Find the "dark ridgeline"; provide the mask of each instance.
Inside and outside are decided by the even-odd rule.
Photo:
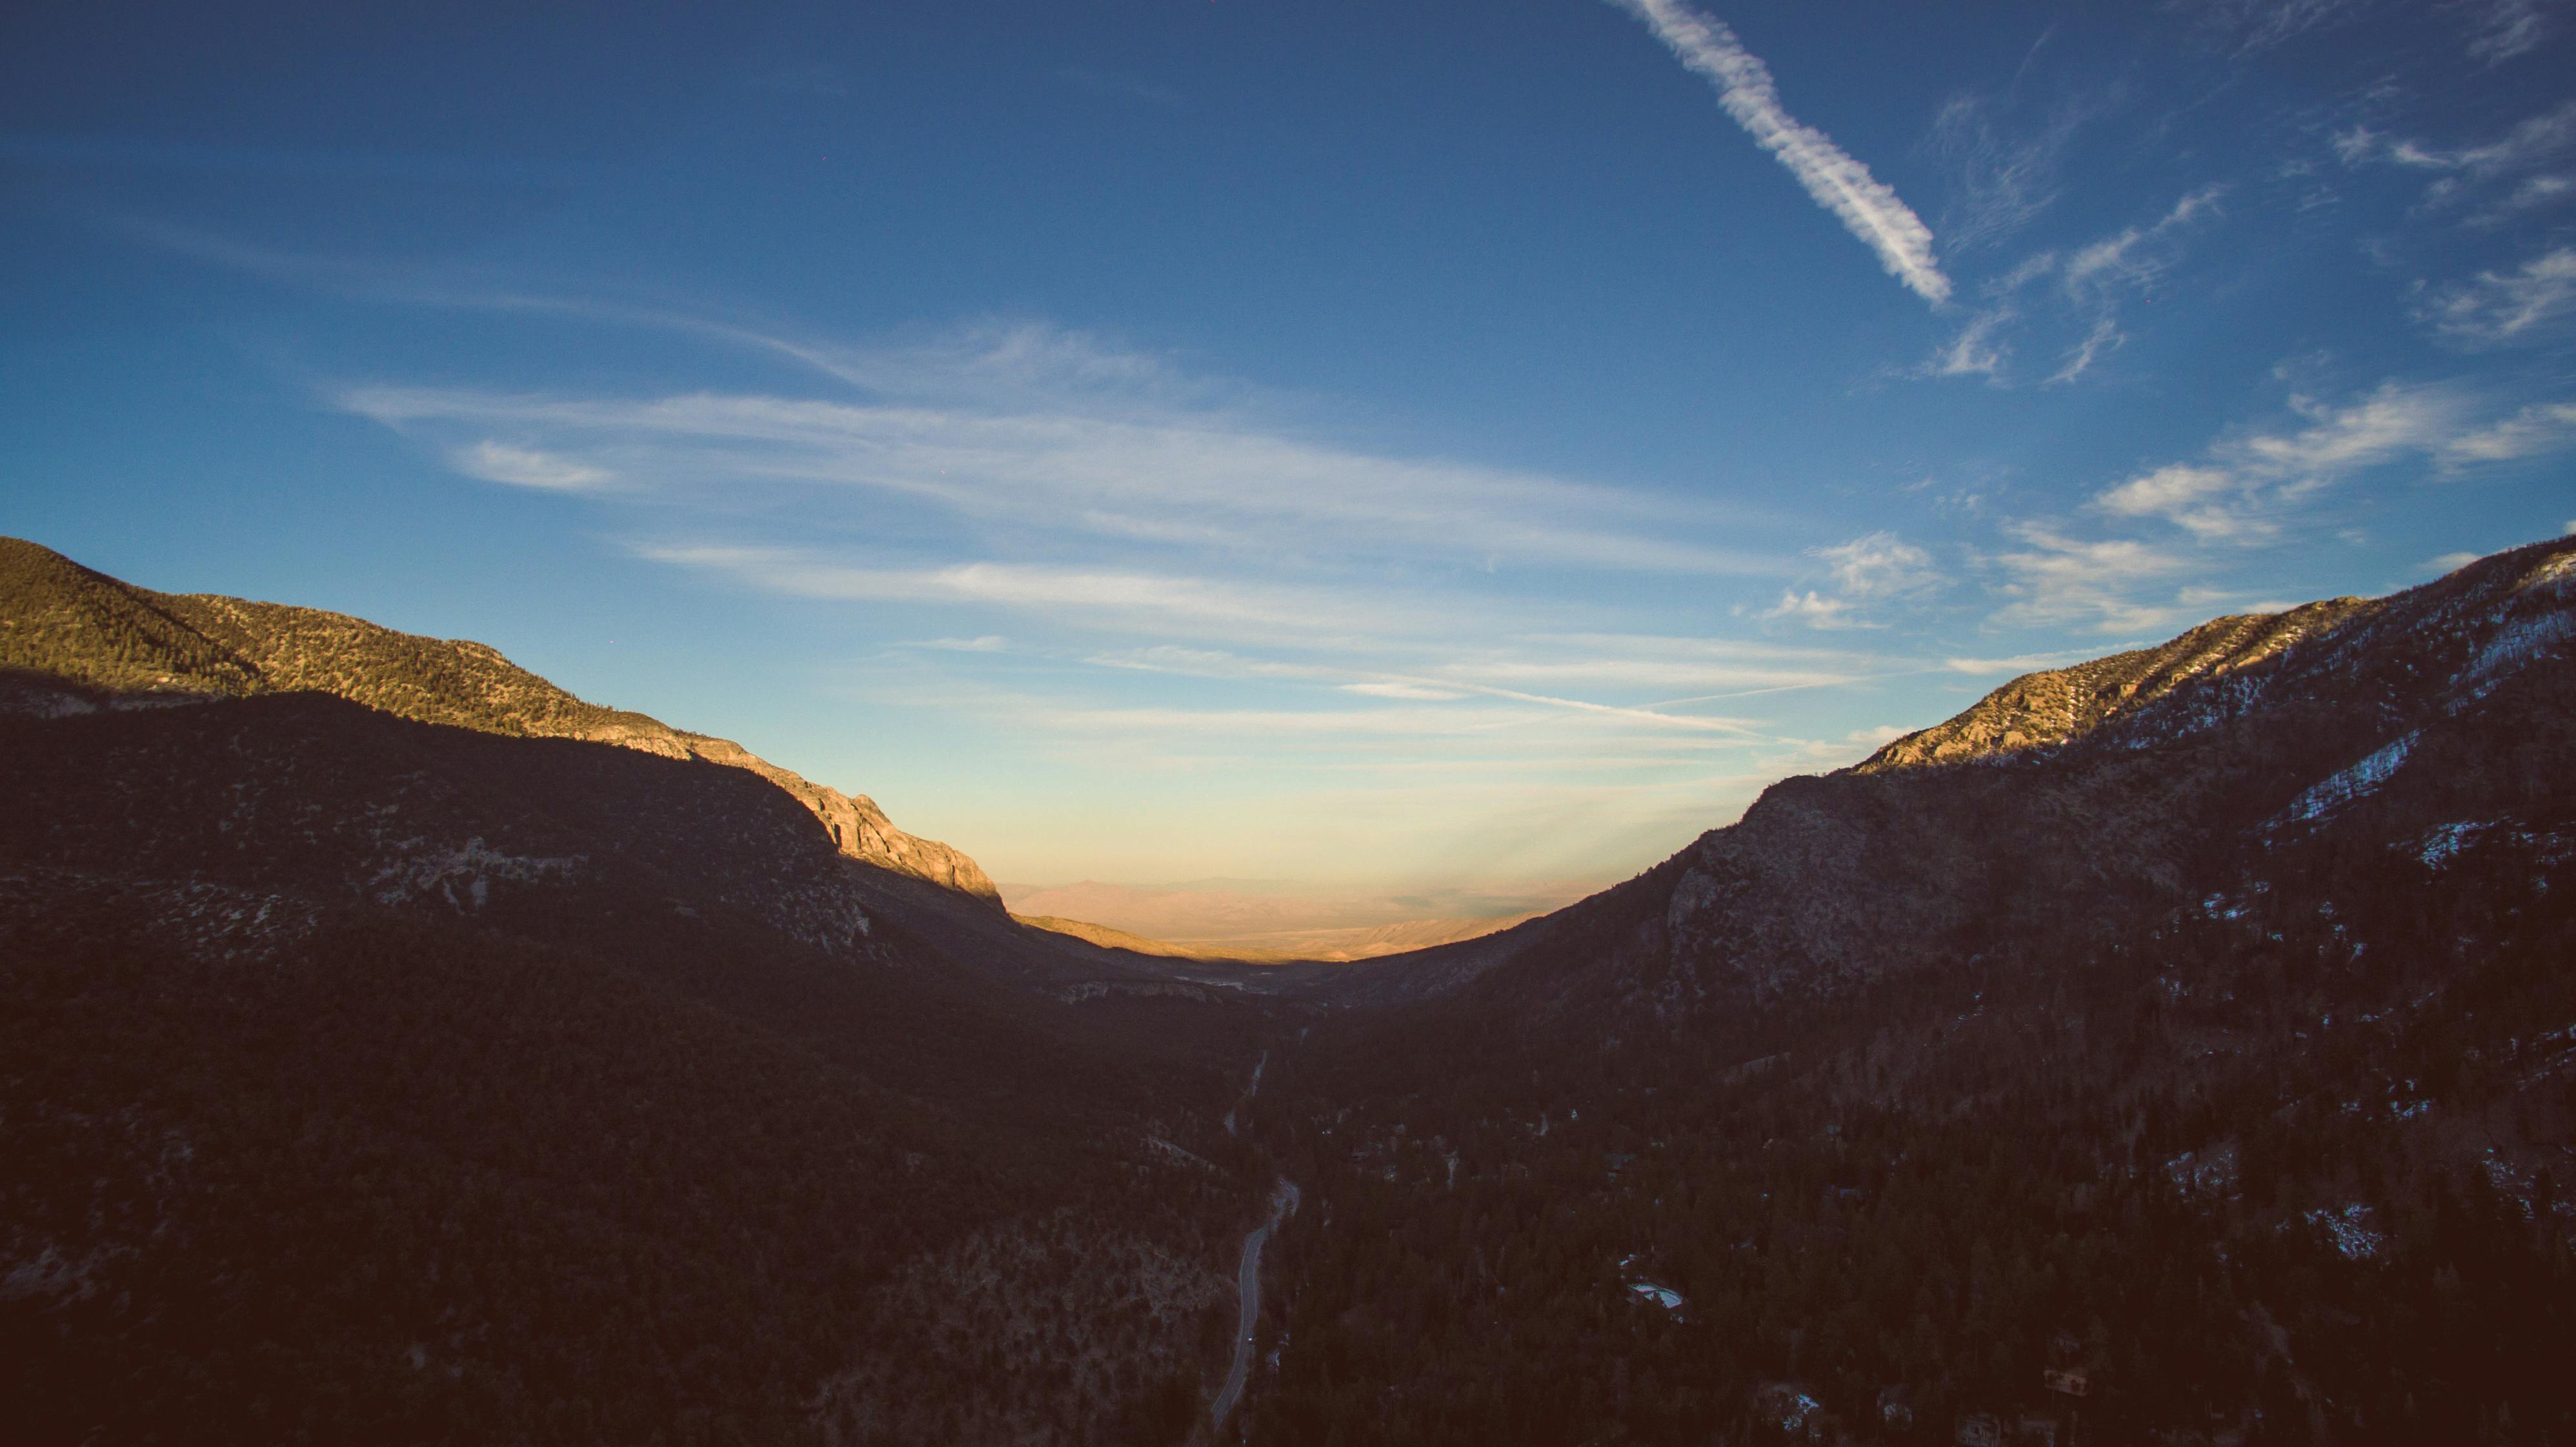
[[[0,1392],[37,1440],[1178,1442],[1196,1430],[1232,1345],[1236,1251],[1285,1178],[1303,1193],[1265,1252],[1260,1351],[1226,1439],[1285,1444],[2028,1440],[2071,1423],[2078,1441],[2570,1441],[2569,1177],[2575,1168],[2576,542],[2501,554],[2412,593],[2209,624],[2164,647],[2026,679],[1843,774],[1794,781],[1636,881],[1490,939],[1359,965],[1247,969],[1098,948],[1002,916],[964,856],[902,835],[864,804],[654,722],[585,705],[491,653],[300,610],[132,590],[26,544],[0,544],[0,897]]]

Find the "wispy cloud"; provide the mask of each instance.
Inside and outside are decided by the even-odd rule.
[[[1942,214],[1943,249],[1954,256],[1994,244],[2022,229],[2053,205],[2061,189],[2060,176],[2067,152],[2086,114],[2078,109],[2063,110],[2035,133],[2015,134],[1997,116],[1995,103],[1982,96],[1962,94],[1946,102],[1936,116],[1928,145],[1951,171],[1951,194]]]
[[[2426,209],[2438,211],[2476,199],[2482,203],[2465,218],[2474,226],[2492,227],[2529,212],[2576,198],[2576,126],[2576,100],[2521,121],[2489,141],[2455,148],[2358,125],[2334,137],[2335,152],[2348,167],[2379,163],[2434,175],[2423,196]]]
[[[1689,537],[1717,523],[1704,509],[1598,486],[1451,460],[1389,456],[1305,436],[1225,397],[1192,403],[1188,384],[1155,362],[1033,327],[1011,327],[889,352],[848,349],[822,356],[834,374],[880,395],[866,402],[762,393],[698,392],[639,398],[563,396],[395,386],[349,387],[337,399],[345,409],[436,442],[460,432],[477,440],[450,451],[457,465],[478,475],[533,486],[573,487],[616,476],[623,488],[718,508],[743,504],[750,486],[844,488],[894,498],[981,534],[1034,532],[1275,556],[1284,549],[1340,559],[1441,556],[1478,566],[1496,563],[1718,574],[1785,572],[1782,562]]]
[[[2443,384],[2404,384],[2391,381],[2356,403],[2338,407],[2305,397],[2292,397],[2290,407],[2310,425],[2285,432],[2255,432],[2221,443],[2212,454],[2242,477],[2304,488],[2344,472],[2381,463],[2402,455],[2434,449],[2459,432],[2472,408],[2472,399]]]
[[[2216,35],[2241,57],[2280,46],[2306,33],[2339,25],[2370,8],[2373,0],[2195,0],[2174,0],[2173,8],[2197,10],[2204,30]]]
[[[1951,295],[1951,285],[1934,258],[1932,232],[1898,195],[1821,131],[1796,120],[1785,109],[1767,65],[1746,49],[1728,25],[1677,0],[1610,0],[1642,20],[1683,64],[1712,83],[1726,112],[1785,167],[1815,199],[1876,253],[1887,272],[1929,302],[1942,303]]]
[[[2008,357],[2008,347],[1998,338],[2002,330],[2020,316],[2019,312],[2008,300],[1990,305],[1973,312],[1952,340],[1939,348],[1914,374],[1929,377],[1953,377],[1980,376],[1992,381],[2000,380]]]
[[[921,569],[848,565],[798,549],[755,546],[642,544],[633,551],[649,560],[716,572],[758,589],[814,600],[967,605],[1045,615],[1067,615],[1152,634],[1298,641],[1309,645],[1345,645],[1385,635],[1402,614],[1394,597],[1351,590],[1299,587],[1105,568],[1068,567],[979,560]]]
[[[2227,468],[2173,463],[2142,475],[2099,495],[2096,505],[2116,515],[2129,517],[2162,516],[2205,538],[2242,537],[2250,524],[2226,504],[2240,490],[2237,478]]]
[[[2067,351],[2049,381],[2061,385],[2083,375],[2101,356],[2127,340],[2119,325],[2120,307],[2130,297],[2151,293],[2179,261],[2181,235],[2201,220],[2216,213],[2223,188],[2211,186],[2184,195],[2165,215],[2146,227],[2130,227],[2069,253],[2058,275],[2063,292],[2078,315],[2091,319],[2083,339]]]
[[[1823,561],[1834,583],[1834,592],[1783,590],[1778,603],[1756,615],[1769,623],[1796,623],[1807,628],[1877,628],[1884,625],[1869,613],[1873,602],[1912,602],[1950,581],[1932,566],[1932,555],[1885,529],[1826,548],[1808,548],[1808,555]]]
[[[1286,790],[1292,777],[1341,768],[1372,776],[1373,800],[1425,768],[1490,766],[1476,829],[1516,810],[1568,838],[1661,825],[1686,797],[1701,814],[1743,801],[1693,781],[1766,777],[1842,759],[1719,700],[1861,686],[1892,671],[1886,661],[1766,642],[1626,636],[1645,590],[1824,569],[1869,588],[1903,574],[1905,555],[1752,553],[1738,539],[1777,524],[1754,513],[1481,463],[1409,456],[1342,440],[1316,403],[1197,373],[1167,358],[1042,325],[984,323],[867,346],[802,340],[721,321],[531,297],[488,309],[645,327],[790,363],[806,387],[605,393],[373,384],[341,388],[336,404],[428,446],[448,467],[519,486],[588,493],[633,554],[742,589],[837,605],[860,631],[905,638],[868,656],[872,704],[941,720],[943,729],[1022,735],[1017,755],[1100,775],[1191,771]],[[1566,779],[1597,775],[1623,782],[1542,804]],[[1327,853],[1390,848],[1377,836]]]
[[[1870,675],[1863,660],[1815,651],[1752,654],[1711,641],[1596,636],[1583,642],[1533,636],[1510,648],[1448,646],[1445,655],[1416,650],[1419,661],[1407,668],[1365,666],[1349,657],[1318,661],[1246,656],[1226,650],[1170,645],[1092,653],[1083,660],[1095,666],[1215,679],[1307,682],[1371,696],[1417,699],[1476,696],[1581,710],[1602,705],[1560,696],[1569,689],[1605,690],[1628,696],[1684,689],[1724,689],[1739,693],[1848,685]],[[1652,710],[1705,698],[1635,705]],[[1716,720],[1740,732],[1743,720]],[[1700,715],[1687,726],[1701,728],[1710,721]]]
[[[497,483],[550,491],[588,491],[612,480],[606,469],[569,460],[539,451],[485,440],[451,453],[450,461],[461,472]]]
[[[1943,667],[1952,672],[1974,676],[2015,675],[2062,667],[2099,656],[2099,648],[2024,654],[1995,658],[1953,656],[1943,660]]]
[[[2186,194],[2154,222],[2128,227],[2067,251],[2049,250],[2033,254],[1980,288],[1981,302],[1954,337],[1914,371],[1917,377],[1979,376],[2004,384],[2013,347],[2006,330],[2019,326],[2043,326],[2065,339],[2046,383],[2059,386],[2074,381],[2128,340],[2120,322],[2125,305],[2136,297],[2151,296],[2181,262],[2190,233],[2217,213],[2225,188],[2211,185]]]
[[[2576,248],[2562,247],[2540,254],[2513,271],[2483,271],[2470,280],[2430,289],[2420,300],[2416,315],[2443,339],[2463,347],[2484,348],[2539,341],[2555,335],[2576,315]]]
[[[2471,56],[2492,66],[2514,58],[2538,47],[2547,37],[2550,25],[2540,0],[2490,0],[2474,19],[2468,50]]]
[[[1940,585],[1945,579],[1933,566],[1929,552],[1904,541],[1891,531],[1879,530],[1842,544],[1815,549],[1813,554],[1828,563],[1837,586],[1845,595],[1857,598],[1882,598],[1912,595]]]
[[[2447,440],[2437,455],[2447,471],[2476,464],[2508,462],[2576,447],[2576,401],[2530,405],[2511,415]]]
[[[1867,603],[1918,599],[1949,581],[1933,565],[1930,553],[1903,540],[1894,533],[1882,529],[1841,544],[1813,549],[1809,553],[1827,565],[1835,592],[1785,590],[1779,604],[1759,615],[1762,619],[1790,621],[1823,629],[1878,626],[1863,613]]]
[[[2170,524],[2195,546],[2251,547],[2285,541],[2325,491],[2350,475],[2411,462],[2422,476],[2436,477],[2576,446],[2576,403],[2539,403],[2499,416],[2492,401],[2459,384],[2390,382],[2340,405],[2301,395],[2289,399],[2297,425],[2236,432],[2211,444],[2199,458],[2156,466],[2095,494],[2085,511],[2114,523]],[[2102,632],[2144,632],[2221,604],[2235,611],[2276,611],[2288,605],[2266,596],[2206,586],[2207,555],[2136,537],[2081,538],[2061,522],[2023,522],[2006,527],[2021,547],[1991,560],[2007,580],[2001,590],[2012,602],[1994,617],[1997,623],[2025,625],[2090,621]]]
[[[2061,385],[2072,382],[2086,373],[2100,358],[2124,343],[2126,338],[2113,315],[2105,314],[2097,317],[2091,330],[2072,348],[2065,353],[2059,367],[2047,380],[2049,385]]]
[[[1852,626],[1858,621],[1851,616],[1849,604],[1843,599],[1825,596],[1813,590],[1802,592],[1785,589],[1778,604],[1758,615],[1761,619],[1795,622],[1811,628],[1835,628]]]
[[[2098,633],[2137,633],[2162,629],[2179,615],[2178,605],[2143,601],[2137,596],[2140,586],[2172,579],[2188,571],[2187,559],[2133,539],[2082,540],[2044,523],[2026,522],[2008,526],[2007,533],[2021,546],[1994,559],[2005,577],[1999,590],[2012,601],[1996,615],[1996,622],[2006,626],[2085,626]]]
[[[1458,699],[1467,696],[1459,692],[1416,683],[1392,681],[1349,682],[1338,686],[1345,691],[1365,696],[1420,701],[1442,701]]]
[[[2100,511],[2121,518],[2158,518],[2184,528],[2202,542],[2261,543],[2278,537],[2287,508],[2343,475],[2408,456],[2435,456],[2457,443],[2473,427],[2473,399],[2454,388],[2436,384],[2406,385],[2390,381],[2359,401],[2339,407],[2296,396],[2291,405],[2307,426],[2242,434],[2216,443],[2201,461],[2160,466],[2098,494],[2092,505]]]

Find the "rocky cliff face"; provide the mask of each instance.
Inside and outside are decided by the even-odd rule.
[[[413,636],[332,612],[211,595],[170,595],[133,587],[24,540],[0,539],[0,666],[11,682],[0,707],[23,713],[60,714],[297,692],[326,693],[413,720],[512,736],[582,739],[750,771],[790,794],[828,827],[842,855],[974,897],[1000,911],[999,893],[974,860],[947,845],[905,834],[867,797],[843,794],[769,763],[731,741],[678,730],[647,716],[588,703],[523,669],[486,644]]]

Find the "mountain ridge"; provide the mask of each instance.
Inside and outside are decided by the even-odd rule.
[[[2576,1213],[2562,1184],[2576,1147],[2576,566],[2576,537],[2496,554],[2416,589],[2276,622],[2224,620],[2165,645],[2002,688],[1908,758],[1777,783],[1734,822],[1622,884],[1511,932],[1326,981],[1333,1016],[1271,1059],[1262,1138],[1326,1214],[1291,1218],[1274,1243],[1291,1305],[1251,1447],[1372,1440],[1475,1447],[1487,1442],[2037,1442],[2063,1427],[2071,1378],[2090,1442],[2555,1443],[2576,1430],[2576,1394],[2561,1366],[2576,1338]]]
[[[0,708],[48,715],[302,691],[323,692],[409,719],[517,737],[572,738],[747,770],[791,795],[828,828],[840,854],[978,899],[1000,913],[1000,895],[979,865],[956,848],[900,831],[871,799],[822,786],[761,758],[736,742],[672,727],[646,715],[587,702],[518,665],[490,645],[409,634],[325,610],[206,594],[163,594],[118,580],[26,539],[0,538],[0,670],[13,686],[0,692]]]
[[[2272,614],[2222,616],[2157,646],[2018,677],[1946,721],[1891,742],[1858,766],[1774,783],[1734,823],[1713,829],[1637,877],[1487,939],[1423,952],[1424,978],[1413,985],[1381,971],[1324,985],[1353,999],[1416,1001],[1463,991],[1522,990],[1521,1003],[1550,1012],[1623,995],[1649,1017],[1714,1008],[1717,997],[1832,990],[1937,958],[1973,953],[1971,925],[2062,890],[2097,891],[2109,899],[2184,898],[2194,831],[2250,829],[2316,791],[2416,734],[2463,728],[2458,717],[2514,675],[2576,640],[2576,538],[2555,538],[2490,555],[2441,578],[2379,599],[2336,598]],[[1589,920],[1625,919],[1606,948]],[[2045,766],[2055,772],[2029,787],[2011,782]],[[2010,813],[1965,821],[2010,797]]]
[[[2227,615],[2204,623],[2164,643],[2018,676],[1948,720],[1889,742],[1854,769],[1860,773],[1992,757],[1998,754],[2059,746],[2103,726],[2124,712],[2150,704],[2191,680],[2254,666],[2309,638],[2376,611],[2379,601],[2343,596],[2268,614]]]

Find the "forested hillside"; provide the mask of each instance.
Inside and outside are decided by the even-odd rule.
[[[0,1388],[32,1441],[1175,1442],[1188,1431],[1225,1356],[1233,1241],[1268,1185],[1219,1124],[1266,1017],[1189,994],[1101,992],[1077,1005],[996,982],[1012,965],[959,955],[1017,932],[997,910],[847,856],[800,801],[750,770],[598,743],[422,723],[314,691],[0,718],[0,1132]],[[913,929],[945,908],[998,934]]]
[[[2567,1183],[2576,1148],[2576,676],[2568,651],[2576,545],[2504,554],[2413,594],[2328,606],[2265,629],[2215,625],[2169,649],[2012,686],[1956,723],[1844,775],[1781,784],[1736,824],[1647,875],[1530,927],[1438,999],[1334,1022],[1285,1055],[1262,1128],[1309,1203],[1281,1237],[1279,1357],[1254,1442],[1695,1442],[1807,1436],[1943,1442],[1982,1419],[2007,1437],[2077,1423],[2085,1440],[2566,1441],[2576,1430]],[[2083,1397],[2047,1389],[2048,1371],[2082,1378]]]

